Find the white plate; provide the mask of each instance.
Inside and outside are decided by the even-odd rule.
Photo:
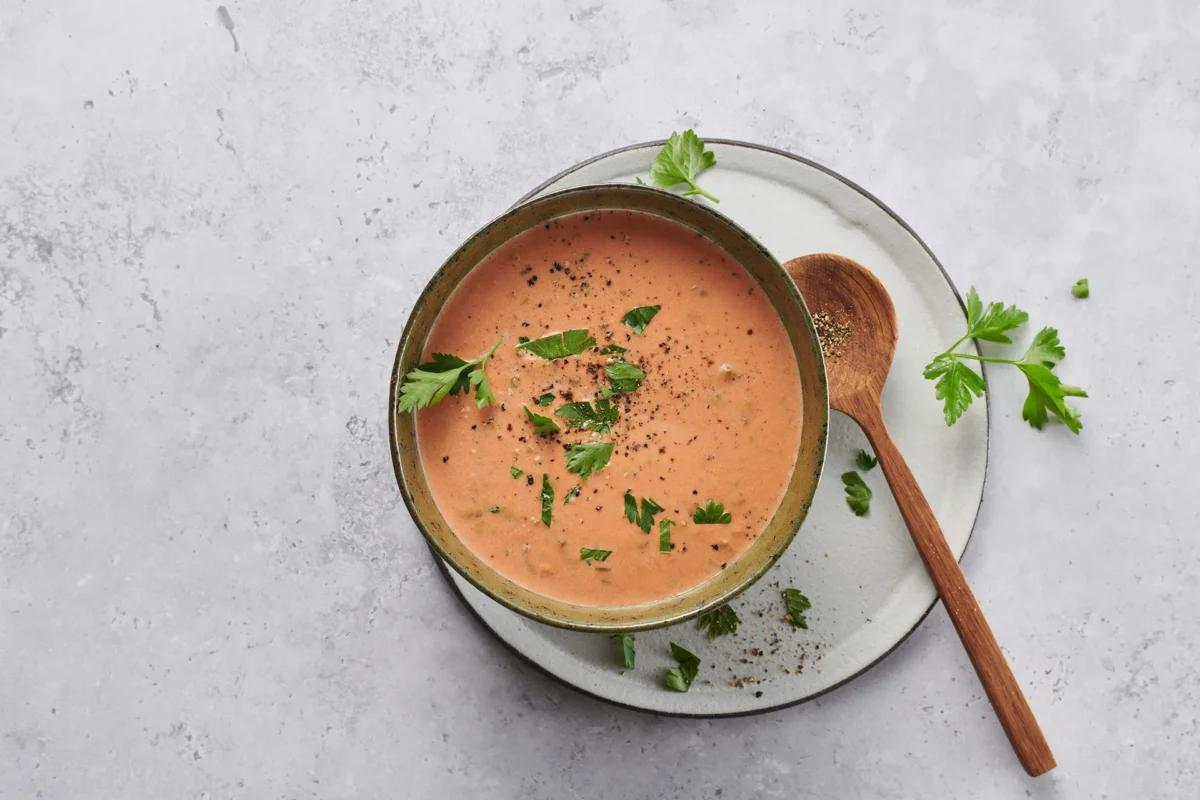
[[[812,508],[796,539],[776,566],[732,604],[743,621],[737,634],[708,642],[693,622],[637,635],[637,668],[626,672],[618,667],[613,643],[606,636],[561,630],[528,620],[494,602],[451,570],[444,569],[465,602],[504,643],[552,675],[585,692],[621,705],[667,714],[695,716],[733,715],[763,711],[810,699],[859,675],[901,643],[926,615],[937,598],[878,468],[864,476],[875,494],[868,517],[856,518],[844,503],[840,474],[852,466],[857,449],[868,447],[864,436],[848,418],[831,412],[826,467]],[[962,334],[964,313],[956,290],[930,251],[898,217],[865,191],[827,169],[784,152],[733,141],[708,140],[719,165],[703,174],[702,185],[721,199],[717,208],[756,236],[781,261],[811,252],[832,251],[859,261],[874,271],[892,294],[899,322],[898,352],[884,394],[885,415],[894,436],[927,495],[953,551],[960,558],[970,536],[983,492],[987,455],[988,416],[986,403],[978,403],[951,429],[945,425],[930,383],[921,377],[923,364]],[[579,185],[631,181],[646,172],[661,142],[634,146],[599,156],[555,177],[522,199]],[[662,675],[669,666],[668,641],[680,643],[702,658],[698,679],[687,694],[664,689]],[[794,629],[782,619],[781,587],[797,587],[812,600],[808,630]]]

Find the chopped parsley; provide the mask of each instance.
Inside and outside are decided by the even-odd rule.
[[[731,514],[725,511],[723,503],[719,503],[709,499],[705,507],[697,506],[693,512],[693,522],[697,524],[729,524],[732,519]]]
[[[610,638],[617,642],[619,661],[626,669],[633,669],[635,666],[635,635],[626,633],[619,633],[611,636]]]
[[[841,475],[844,486],[846,503],[856,516],[863,516],[868,513],[872,494],[871,490],[856,471],[851,470]]]
[[[477,406],[482,408],[495,402],[484,368],[503,340],[502,335],[485,354],[469,362],[451,354],[435,353],[431,361],[420,365],[407,373],[401,386],[397,407],[400,412],[407,412],[437,404],[447,396],[461,393],[467,394],[473,386]]]
[[[526,407],[522,406],[525,414],[530,423],[532,424],[537,435],[550,435],[561,431],[560,427],[551,418],[532,412]]]
[[[1087,299],[1090,295],[1089,279],[1084,278],[1079,280],[1072,286],[1071,291],[1072,295],[1078,299]]]
[[[604,562],[609,558],[612,552],[612,550],[593,548],[580,547],[580,559],[589,564],[593,562]]]
[[[624,496],[624,509],[627,519],[636,525],[645,533],[649,534],[654,522],[654,515],[660,512],[664,509],[652,499],[644,496],[641,501],[641,509],[639,513],[636,499],[628,489]]]
[[[489,508],[489,512],[494,514],[499,512],[500,510],[500,506],[496,505],[494,505]]]
[[[736,613],[727,603],[718,607],[702,613],[697,619],[697,628],[706,631],[708,639],[712,640],[724,635],[735,634],[740,623],[740,619]]]
[[[668,669],[664,676],[664,683],[667,688],[680,692],[687,692],[697,675],[701,661],[696,655],[674,642],[669,642],[671,656],[678,662],[678,667]]]
[[[804,613],[811,608],[811,601],[797,589],[789,588],[782,591],[788,619],[794,627],[805,629],[809,627]]]
[[[705,149],[705,144],[692,129],[687,129],[681,134],[673,132],[651,166],[650,175],[654,183],[660,187],[667,188],[685,183],[689,188],[683,192],[683,196],[702,196],[715,203],[720,201],[716,197],[700,188],[695,179],[702,172],[717,164],[714,152]]]
[[[554,401],[555,395],[549,391],[540,395],[534,399],[535,404],[542,406],[548,406]]]
[[[619,416],[619,408],[607,399],[597,399],[594,406],[590,403],[585,401],[573,402],[559,408],[554,412],[556,416],[566,420],[571,426],[599,433],[606,433],[610,431],[611,425],[617,421]]]
[[[632,309],[623,316],[621,321],[639,334],[644,334],[646,328],[661,309],[661,305],[655,305],[651,306],[643,306]]]
[[[565,505],[570,503],[579,496],[582,490],[582,486],[577,484],[566,492],[563,499],[563,504]]]
[[[671,526],[675,523],[669,519],[663,519],[659,521],[659,552],[671,552],[672,548],[671,537]]]
[[[543,474],[542,486],[540,494],[541,508],[541,520],[544,525],[549,527],[552,519],[553,503],[555,493],[547,474]]]
[[[574,329],[553,334],[534,340],[518,344],[517,349],[527,351],[535,355],[548,360],[557,359],[579,354],[595,346],[597,342],[586,329]]]
[[[605,370],[611,385],[607,388],[608,395],[633,392],[639,387],[647,374],[637,366],[623,360],[619,360],[605,366]]]
[[[510,469],[510,474],[514,480],[515,479],[520,477],[524,474],[522,470],[514,465]]]
[[[578,474],[584,479],[604,468],[610,460],[613,450],[613,443],[588,443],[572,445],[567,452],[566,457],[567,469],[571,472]]]
[[[625,353],[628,349],[614,343],[610,343],[598,349],[598,352],[603,355],[616,355]]]
[[[877,459],[871,454],[863,450],[859,450],[855,460],[856,466],[864,472],[869,471],[877,465]]]

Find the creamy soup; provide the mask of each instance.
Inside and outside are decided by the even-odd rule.
[[[419,452],[435,502],[455,532],[471,550],[514,581],[547,596],[587,605],[618,606],[659,599],[691,588],[716,575],[744,551],[773,516],[792,474],[801,434],[800,384],[794,354],[781,320],[754,280],[715,244],[678,224],[638,212],[608,211],[568,216],[520,235],[489,255],[459,286],[438,316],[424,351],[429,360],[437,352],[474,360],[504,337],[484,369],[496,402],[481,409],[469,389],[416,412]],[[540,357],[580,348],[587,336],[596,342],[577,354],[551,359]]]

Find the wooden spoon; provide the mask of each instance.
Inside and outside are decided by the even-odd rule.
[[[886,428],[881,409],[882,390],[893,359],[897,337],[895,309],[885,288],[871,272],[853,260],[832,254],[813,254],[794,259],[784,264],[813,314],[823,312],[851,329],[837,346],[840,352],[826,359],[830,407],[849,415],[862,427],[873,447],[912,538],[1003,727],[1025,770],[1034,777],[1055,768],[1054,756],[936,520],[928,502]]]

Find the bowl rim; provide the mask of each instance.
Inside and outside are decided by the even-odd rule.
[[[824,357],[810,312],[798,289],[778,259],[760,242],[740,225],[709,205],[690,200],[674,193],[646,185],[605,183],[581,185],[539,195],[530,194],[481,225],[457,246],[430,277],[414,302],[397,343],[389,383],[387,412],[390,450],[394,475],[403,501],[411,519],[436,557],[449,566],[470,584],[501,605],[531,620],[562,629],[599,633],[635,632],[656,629],[680,623],[729,602],[763,577],[793,543],[810,510],[826,461],[829,419],[828,388]],[[548,204],[565,196],[625,191],[671,198],[670,202],[686,203],[738,235],[784,278],[785,293],[798,308],[819,369],[806,379],[816,381],[820,414],[815,436],[815,459],[811,478],[800,500],[801,508],[794,524],[777,546],[736,585],[697,604],[695,608],[666,617],[630,623],[591,622],[558,618],[524,607],[476,578],[445,550],[416,509],[413,493],[403,472],[397,428],[397,404],[402,375],[402,360],[416,323],[416,312],[439,281],[471,245],[497,225],[535,205]],[[529,229],[531,225],[508,237],[507,242]],[[801,431],[801,441],[809,435],[810,425]],[[648,601],[645,606],[652,609],[659,601]],[[691,227],[679,220],[669,220],[675,224]],[[564,602],[546,595],[540,595],[555,602]],[[721,242],[713,240],[716,245],[725,249]],[[801,355],[793,353],[798,363]]]

